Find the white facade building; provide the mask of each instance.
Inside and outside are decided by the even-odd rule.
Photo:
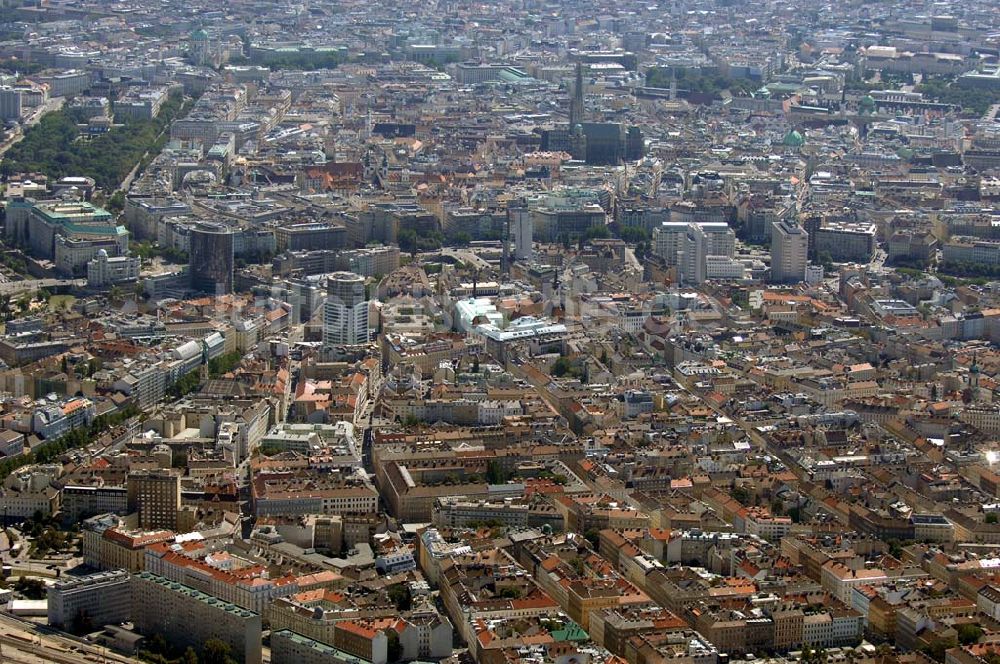
[[[90,287],[102,287],[124,282],[133,282],[139,280],[140,270],[140,259],[128,256],[109,257],[108,252],[104,249],[100,249],[94,258],[87,263],[87,282]]]
[[[323,330],[323,342],[325,346],[365,344],[369,339],[369,303],[365,294],[364,277],[348,272],[338,272],[329,274],[327,299],[324,305]]]
[[[772,222],[771,249],[771,281],[778,283],[799,283],[804,279],[808,260],[808,233],[796,223],[783,220]]]
[[[710,278],[708,271],[708,258],[713,257],[712,263],[713,273],[720,275],[714,278],[742,278],[743,266],[732,259],[735,253],[735,233],[725,222],[665,222],[655,229],[653,235],[654,253],[658,256],[669,266],[676,267],[678,282],[682,284],[699,284]]]

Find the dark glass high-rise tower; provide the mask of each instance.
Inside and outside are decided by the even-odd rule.
[[[232,232],[224,225],[205,222],[192,227],[190,239],[190,265],[191,287],[197,291],[217,295],[232,293],[233,287],[234,261],[234,240]]]

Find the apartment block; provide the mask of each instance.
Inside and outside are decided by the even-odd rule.
[[[191,646],[198,652],[209,639],[218,639],[229,645],[238,664],[260,664],[262,660],[261,648],[262,628],[260,615],[237,606],[190,587],[147,572],[142,572],[133,576],[131,583],[132,598],[131,616],[136,631],[144,635],[162,634],[168,642],[180,649]]]

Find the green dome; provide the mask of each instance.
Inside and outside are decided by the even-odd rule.
[[[784,145],[792,147],[802,147],[805,143],[805,138],[798,131],[793,129],[786,134],[783,140]]]
[[[198,29],[192,32],[190,36],[190,40],[195,41],[208,41],[209,37],[208,33],[202,28],[198,28]]]

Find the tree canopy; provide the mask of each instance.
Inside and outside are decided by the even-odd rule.
[[[703,74],[679,67],[675,68],[677,85],[678,89],[684,90],[694,93],[717,95],[725,89],[734,94],[746,94],[759,88],[762,82],[743,78],[734,78],[721,75]],[[650,67],[647,72],[647,85],[660,88],[669,88],[671,83],[670,67]]]
[[[975,87],[956,81],[950,82],[940,78],[926,78],[914,89],[929,98],[941,103],[954,104],[959,106],[967,112],[982,115],[993,104],[1000,102],[1000,90]]]
[[[167,132],[171,122],[186,110],[187,106],[181,94],[174,94],[163,104],[157,117],[151,120],[138,120],[115,126],[108,132],[91,137],[84,136],[67,111],[57,111],[45,115],[38,124],[28,130],[22,141],[11,147],[0,164],[0,173],[6,177],[19,172],[40,172],[52,178],[71,176],[93,177],[98,187],[108,191],[116,189],[142,159],[150,159],[160,150],[167,139]]]
[[[64,435],[56,439],[42,443],[29,452],[0,461],[0,479],[4,478],[18,468],[33,463],[47,463],[57,458],[68,450],[84,446],[106,431],[139,414],[139,409],[133,405],[128,405],[122,411],[97,417],[89,427],[80,427],[73,429]]]

